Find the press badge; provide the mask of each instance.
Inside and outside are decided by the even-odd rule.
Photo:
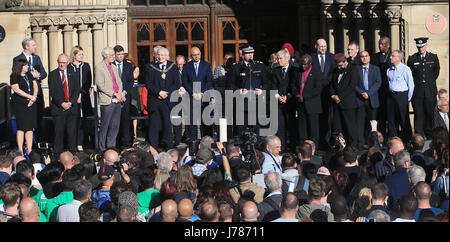
[[[419,62],[415,62],[414,65],[419,65],[420,63]]]
[[[246,73],[240,73],[240,76],[246,76]]]

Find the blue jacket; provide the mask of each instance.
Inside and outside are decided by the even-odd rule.
[[[36,80],[39,82],[47,77],[47,74],[40,58],[38,55],[32,54],[32,63],[33,67],[42,75]],[[23,53],[21,53],[21,54],[15,57],[14,56],[13,63],[18,60],[21,59],[28,61]]]
[[[409,193],[411,189],[409,185],[408,179],[407,168],[397,168],[392,174],[392,175],[386,177],[384,181],[384,183],[388,186],[389,190],[389,200],[388,202],[390,206],[388,207],[392,208],[395,205],[397,201],[401,196]]]
[[[201,82],[201,94],[208,90],[212,89],[212,72],[211,67],[209,63],[201,60],[198,66],[198,74],[196,77],[195,69],[193,61],[187,63],[183,66],[182,77],[182,85],[191,96],[194,92],[193,87],[194,82]],[[194,91],[197,92],[199,91]]]
[[[369,90],[366,91],[364,87],[363,70],[362,65],[359,65],[358,68],[360,79],[358,83],[355,88],[355,89],[357,96],[358,107],[360,107],[364,105],[364,100],[361,94],[365,92],[367,92],[369,96],[369,100],[372,108],[378,108],[379,104],[378,91],[381,86],[382,81],[381,78],[381,73],[379,67],[371,64],[369,66],[368,84]]]

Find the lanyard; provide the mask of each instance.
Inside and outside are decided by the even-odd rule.
[[[269,154],[274,161],[274,162],[277,166],[280,171],[282,171],[282,170],[276,159],[274,158],[272,154],[269,153]]]

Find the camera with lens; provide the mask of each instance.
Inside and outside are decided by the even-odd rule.
[[[51,145],[49,143],[45,142],[39,142],[38,144],[38,148],[42,155],[47,156],[49,156],[52,152]]]
[[[330,142],[330,147],[334,150],[340,150],[344,148],[345,144],[345,140],[342,133],[334,133],[334,131],[331,135]],[[341,144],[341,138],[343,142]]]
[[[99,162],[103,160],[103,155],[101,154],[94,154],[96,153],[92,154],[89,156],[91,160],[95,162]]]
[[[127,161],[123,158],[121,156],[120,161],[118,161],[114,162],[112,166],[113,166],[113,168],[117,170],[118,172],[122,171],[120,170],[123,169],[123,165],[121,165],[127,163]]]
[[[234,139],[235,140],[234,144],[235,146],[239,146],[241,149],[242,155],[244,162],[247,166],[253,175],[255,174],[257,161],[255,146],[257,146],[258,140],[258,136],[256,133],[250,132],[245,132],[243,135]]]

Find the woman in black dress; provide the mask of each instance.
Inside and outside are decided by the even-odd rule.
[[[83,48],[80,46],[74,46],[71,51],[69,68],[72,68],[75,72],[79,73],[79,81],[81,89],[80,96],[77,101],[79,105],[80,109],[80,116],[78,120],[77,137],[77,147],[78,151],[83,151],[83,144],[93,144],[93,131],[94,131],[92,122],[86,118],[93,115],[93,110],[91,104],[90,94],[90,90],[92,82],[92,74],[90,66],[87,62],[83,62],[84,53],[83,52]]]
[[[28,154],[31,152],[33,143],[33,129],[36,129],[37,125],[37,105],[36,105],[38,90],[37,82],[28,71],[28,65],[27,61],[21,59],[13,63],[12,73],[10,77],[10,83],[13,93],[11,96],[11,105],[16,118],[17,129],[16,138],[18,149],[24,154],[23,150],[24,138],[25,140]]]

